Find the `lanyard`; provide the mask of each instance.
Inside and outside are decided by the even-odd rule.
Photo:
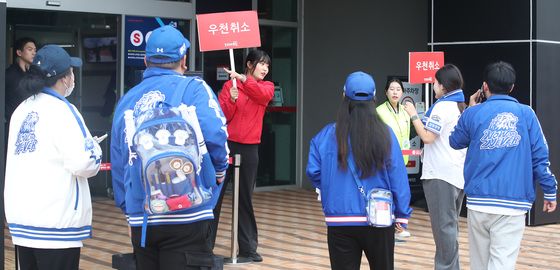
[[[404,135],[402,131],[401,124],[400,126],[399,117],[398,119],[397,114],[393,108],[389,101],[387,101],[386,104],[396,123],[399,130],[399,138],[402,138]],[[397,109],[399,105],[397,102]]]

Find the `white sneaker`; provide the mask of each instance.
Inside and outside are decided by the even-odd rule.
[[[410,232],[406,230],[402,230],[402,231],[395,233],[395,239],[400,240],[405,240],[405,238],[407,238],[411,236]]]

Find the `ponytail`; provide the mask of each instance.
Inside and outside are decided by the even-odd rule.
[[[64,77],[70,74],[70,69],[63,73],[56,76],[50,77],[46,77],[45,73],[36,65],[30,65],[30,66],[24,77],[21,80],[19,84],[19,88],[33,95],[35,95],[41,92],[43,88],[47,87],[51,87],[56,84],[59,79]]]
[[[47,86],[46,77],[43,71],[38,67],[34,65],[30,65],[29,69],[21,80],[19,84],[19,88],[33,95],[38,94],[43,88]]]

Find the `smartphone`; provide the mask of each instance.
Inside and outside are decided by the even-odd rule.
[[[477,103],[484,103],[482,102],[486,101],[486,97],[483,91],[483,84],[480,89],[478,91]]]
[[[95,139],[97,143],[100,143],[108,137],[108,134],[107,133],[99,137],[95,136],[93,137],[94,141]]]

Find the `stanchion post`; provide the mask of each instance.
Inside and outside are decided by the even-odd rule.
[[[241,159],[239,154],[236,154],[234,161],[234,186],[233,199],[232,222],[231,247],[231,256],[233,263],[237,263],[237,252],[238,246],[237,248],[238,234],[238,218],[239,196],[239,175],[240,165]]]
[[[234,165],[233,198],[232,214],[231,237],[231,258],[225,258],[224,261],[225,264],[235,264],[248,263],[252,261],[251,259],[247,258],[238,258],[237,256],[238,248],[237,244],[238,240],[238,219],[239,197],[239,180],[240,176],[241,154],[235,154],[234,159]]]

